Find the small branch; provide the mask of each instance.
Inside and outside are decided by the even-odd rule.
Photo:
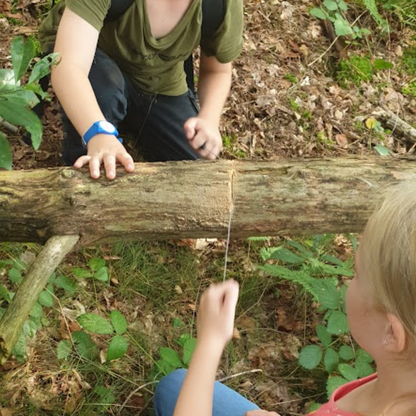
[[[240,376],[254,373],[258,373],[258,372],[262,373],[264,371],[260,369],[253,369],[251,370],[250,370],[242,372],[229,376],[219,379],[218,381],[223,383],[224,382],[229,380]]]
[[[2,118],[0,116],[0,127],[4,128],[4,129],[13,134],[17,134],[18,130],[19,130],[18,127],[17,127],[10,123],[6,121]]]
[[[375,117],[383,121],[385,125],[389,127],[392,131],[392,133],[396,132],[408,141],[413,142],[411,143],[416,143],[416,129],[411,125],[403,120],[396,114],[389,110],[380,110],[373,113]]]
[[[29,269],[26,276],[17,291],[0,322],[0,364],[3,364],[11,354],[12,350],[20,335],[24,323],[28,317],[40,294],[46,285],[49,278],[66,255],[75,245],[79,241],[79,236],[58,236],[50,238]]]
[[[152,381],[140,386],[130,393],[129,395],[119,409],[117,413],[118,416],[122,414],[121,413],[124,408],[129,401],[137,392],[150,385],[156,384],[158,383],[157,379],[156,381]]]

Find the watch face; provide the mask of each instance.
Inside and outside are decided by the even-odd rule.
[[[100,128],[106,132],[111,133],[115,132],[116,129],[115,128],[112,124],[106,121],[100,121],[99,124]]]

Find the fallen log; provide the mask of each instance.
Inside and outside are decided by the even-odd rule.
[[[87,171],[64,167],[44,170],[0,172],[0,241],[43,243],[55,235],[80,235],[80,245],[116,240],[217,237],[226,236],[230,209],[232,209],[231,237],[293,235],[310,235],[320,233],[360,232],[385,188],[403,180],[416,178],[416,159],[402,158],[344,158],[261,161],[238,161],[146,163],[136,164],[135,173],[127,174],[120,168],[114,182],[103,178],[96,180],[90,178]]]

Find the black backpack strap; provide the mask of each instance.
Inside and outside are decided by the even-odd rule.
[[[134,2],[134,0],[111,0],[111,3],[110,8],[105,19],[105,22],[109,22],[114,21],[121,17]]]
[[[208,39],[214,35],[217,30],[218,30],[224,19],[226,8],[225,0],[202,0],[202,16],[201,39]],[[193,55],[192,54],[184,61],[184,67],[188,88],[195,92],[194,77]]]
[[[223,22],[225,14],[225,0],[202,0],[202,19],[201,36],[203,39],[207,39],[213,36]]]

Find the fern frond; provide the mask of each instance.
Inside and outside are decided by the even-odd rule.
[[[273,276],[281,278],[281,279],[295,283],[299,285],[305,289],[305,291],[312,295],[315,299],[319,299],[319,294],[314,288],[312,283],[314,280],[312,277],[303,271],[297,270],[298,271],[293,271],[281,266],[277,265],[267,265],[263,266],[259,266],[258,268]]]
[[[366,8],[374,19],[383,29],[388,30],[389,26],[385,19],[380,15],[376,2],[376,0],[362,0],[363,3]]]

